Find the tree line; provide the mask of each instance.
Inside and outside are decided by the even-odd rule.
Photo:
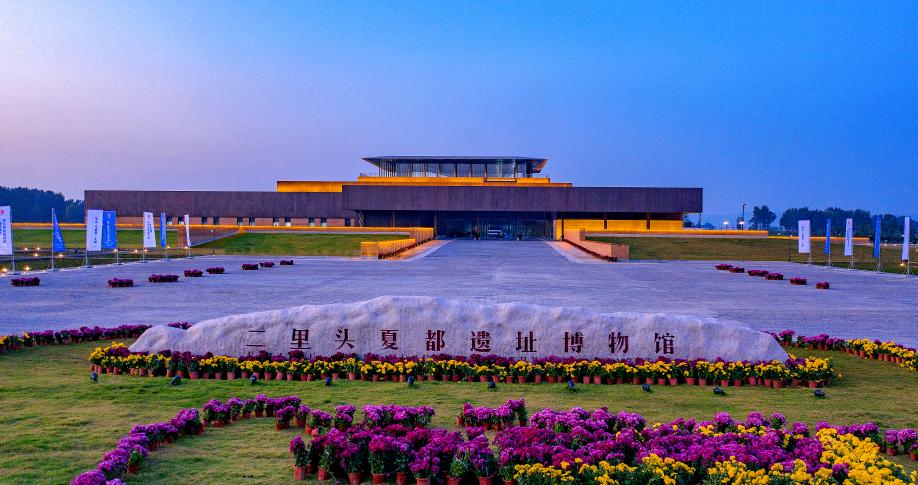
[[[784,231],[793,234],[797,233],[798,220],[811,220],[811,234],[815,236],[826,236],[826,220],[831,219],[831,236],[844,236],[846,219],[850,217],[853,221],[854,236],[868,236],[872,238],[874,234],[874,224],[873,216],[868,210],[856,209],[851,210],[832,207],[822,210],[804,207],[800,208],[790,208],[784,211],[779,222]],[[881,214],[881,240],[891,242],[902,242],[904,217],[890,214]],[[913,241],[918,229],[918,220],[911,225],[911,236]]]
[[[8,205],[12,207],[12,222],[51,222],[51,208],[55,209],[59,222],[72,222],[79,223],[84,222],[84,201],[65,198],[61,193],[48,190],[20,187],[15,188],[0,186],[0,205]]]

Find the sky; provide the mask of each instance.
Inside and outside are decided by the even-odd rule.
[[[273,190],[277,179],[349,180],[373,168],[360,157],[388,155],[517,155],[549,158],[545,171],[554,179],[584,186],[645,186],[704,187],[704,214],[738,214],[741,204],[767,204],[777,212],[791,206],[860,208],[898,214],[918,214],[918,11],[911,2],[329,2],[52,2],[0,1],[0,185],[49,188],[80,199],[84,189]]]

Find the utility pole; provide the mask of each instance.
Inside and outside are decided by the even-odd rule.
[[[745,229],[746,224],[745,223],[745,209],[746,203],[742,203],[741,207],[741,211],[742,215],[741,216],[742,225],[741,229]]]

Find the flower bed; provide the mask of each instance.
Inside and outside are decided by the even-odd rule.
[[[831,337],[827,334],[812,336],[797,335],[793,330],[784,330],[779,333],[769,332],[779,343],[785,346],[801,347],[813,349],[841,351],[861,358],[872,359],[896,363],[902,367],[913,370],[918,370],[918,353],[916,349],[897,344],[893,342],[883,342],[879,340],[861,339],[853,339],[849,340]]]
[[[287,266],[294,265],[294,261],[292,260],[280,260],[279,264],[282,266]]]
[[[162,283],[177,282],[179,279],[179,275],[169,274],[153,274],[148,277],[148,281],[152,283]]]
[[[13,278],[11,281],[12,286],[19,287],[26,287],[39,286],[40,282],[40,278],[36,277],[23,277],[19,278]]]
[[[651,424],[640,414],[626,412],[612,413],[603,408],[589,412],[579,407],[564,411],[543,409],[532,415],[529,424],[502,429],[489,442],[481,427],[467,427],[464,433],[428,427],[434,409],[393,405],[364,406],[362,421],[355,418],[356,406],[345,404],[337,407],[334,414],[302,405],[298,396],[269,398],[261,394],[254,399],[209,400],[201,409],[183,409],[170,422],[136,425],[94,469],[76,476],[71,485],[102,485],[139,470],[149,453],[182,437],[204,433],[205,425],[218,428],[242,419],[270,417],[278,430],[295,422],[305,432],[290,441],[294,479],[303,480],[314,474],[320,480],[347,477],[351,483],[360,483],[369,473],[377,484],[390,477],[403,484],[411,477],[420,485],[443,475],[457,481],[478,477],[483,484],[499,478],[523,485],[617,483],[772,483],[828,484],[837,483],[864,483],[867,478],[889,483],[915,484],[918,476],[883,457],[881,453],[918,452],[915,429],[882,430],[873,423],[841,427],[820,421],[812,431],[803,423],[788,424],[783,414],[751,413],[741,421],[722,411],[709,421],[680,418],[668,423]],[[523,402],[510,400],[504,406]]]
[[[50,330],[7,335],[0,335],[0,353],[19,350],[24,347],[58,344],[68,344],[84,341],[105,339],[130,338],[137,337],[151,326],[145,325],[122,325],[117,327],[104,328],[96,326],[91,328],[84,326],[78,329],[60,330]]]
[[[815,286],[818,289],[828,289],[831,287],[830,286],[829,282],[825,281],[820,281],[822,282],[817,282]]]
[[[720,264],[715,265],[715,269],[722,271],[728,271],[734,267],[730,264],[722,263]]]
[[[813,387],[829,385],[833,377],[833,369],[828,358],[789,359],[785,362],[735,362],[695,360],[672,360],[661,358],[655,361],[643,360],[579,360],[571,358],[549,357],[531,362],[490,355],[474,355],[468,358],[447,355],[413,358],[384,357],[368,354],[361,360],[355,355],[338,354],[331,357],[304,358],[302,352],[294,351],[287,356],[272,356],[264,352],[243,357],[205,356],[165,350],[155,354],[129,352],[123,344],[115,343],[108,347],[95,349],[88,359],[100,372],[163,376],[181,375],[193,379],[205,378],[222,379],[248,378],[253,374],[264,380],[292,380],[309,381],[328,378],[338,379],[345,374],[348,379],[405,381],[410,375],[417,380],[466,381],[500,380],[509,383],[566,383],[570,380],[585,384],[602,384],[709,385],[734,386],[757,385],[779,388],[785,385],[809,385]]]
[[[498,478],[523,485],[618,483],[646,484],[783,483],[817,484],[860,483],[859,477],[886,477],[882,482],[915,483],[916,474],[909,475],[904,468],[884,458],[880,452],[880,430],[874,423],[841,427],[819,422],[812,433],[804,423],[789,424],[780,412],[769,417],[751,412],[743,422],[721,411],[710,422],[681,418],[668,423],[651,425],[639,414],[624,412],[613,414],[601,408],[589,413],[580,407],[563,412],[545,408],[532,416],[532,424],[499,431],[490,443],[479,427],[466,429],[466,436],[443,429],[414,428],[403,426],[376,427],[363,424],[344,428],[329,428],[308,442],[298,435],[290,443],[295,479],[304,479],[316,472],[319,481],[347,475],[350,483],[360,483],[369,473],[377,484],[394,474],[396,483],[406,483],[411,474],[418,485],[424,485],[445,474],[449,484],[476,478],[482,483],[491,483]],[[900,433],[914,430],[892,430],[898,447]]]
[[[192,408],[179,411],[174,418],[167,422],[163,422],[133,426],[129,434],[121,438],[115,448],[105,454],[103,458],[94,469],[80,474],[71,481],[71,485],[103,485],[115,483],[121,484],[120,478],[127,473],[136,474],[144,463],[150,452],[185,436],[202,434],[205,430],[199,418],[199,413],[197,409]]]
[[[804,278],[798,277],[794,277],[789,279],[790,284],[792,285],[799,286],[803,286],[808,284],[806,279]]]
[[[731,273],[744,273],[745,271],[746,270],[742,267],[733,267],[728,270]]]
[[[210,267],[205,270],[209,274],[221,274],[225,273],[225,268],[221,267]]]
[[[479,427],[483,430],[510,428],[517,422],[522,426],[526,425],[528,421],[528,416],[524,399],[514,400],[507,400],[503,405],[496,408],[480,407],[476,407],[469,403],[465,403],[462,411],[457,418],[457,426]]]
[[[783,280],[784,278],[783,274],[779,273],[776,273],[770,272],[766,275],[765,276],[766,280]]]
[[[132,279],[124,279],[115,278],[108,280],[108,286],[113,288],[133,287],[134,283]]]
[[[769,274],[769,270],[752,269],[747,271],[748,276],[761,277],[765,277]]]
[[[242,270],[250,271],[252,270],[256,270],[260,269],[258,264],[250,263],[243,263],[241,267],[242,267]]]
[[[166,326],[174,328],[178,328],[183,330],[187,330],[193,326],[193,324],[188,322],[171,322],[173,323],[168,323]]]
[[[272,262],[269,261],[265,262],[260,262],[259,265],[260,267],[265,268],[272,268],[275,264]]]
[[[195,269],[192,269],[188,270],[184,270],[184,276],[187,277],[202,277],[204,273],[200,270]]]

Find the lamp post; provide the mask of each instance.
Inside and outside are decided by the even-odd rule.
[[[724,230],[727,230],[728,228],[729,222],[728,220],[724,220],[723,222]]]

